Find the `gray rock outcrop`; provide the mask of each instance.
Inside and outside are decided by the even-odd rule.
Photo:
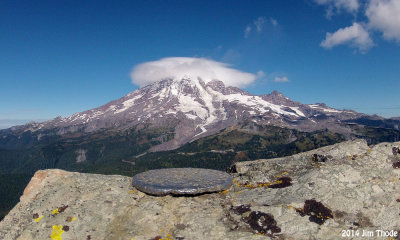
[[[237,163],[232,169],[234,178],[232,187],[227,191],[190,197],[178,197],[168,196],[158,197],[147,195],[133,188],[129,177],[77,173],[58,170],[42,170],[37,172],[25,190],[21,200],[0,224],[0,239],[10,240],[39,239],[129,239],[140,240],[163,239],[342,239],[399,239],[400,223],[400,153],[398,149],[400,142],[379,144],[370,148],[363,139],[341,143],[288,157]]]

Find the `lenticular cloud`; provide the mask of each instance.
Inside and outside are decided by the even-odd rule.
[[[145,62],[134,67],[131,73],[132,82],[140,87],[145,86],[154,82],[169,78],[176,79],[181,79],[185,77],[196,78],[200,78],[207,83],[212,80],[221,80],[225,85],[230,86],[243,87],[253,82],[256,78],[255,74],[243,72],[229,67],[229,64],[214,61],[209,59],[201,58],[179,57],[170,57],[168,58],[163,58],[157,61]]]

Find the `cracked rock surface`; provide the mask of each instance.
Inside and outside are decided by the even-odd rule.
[[[400,160],[400,155],[395,150],[400,146],[400,142],[392,143],[383,143],[370,147],[362,140],[354,140],[283,158],[237,163],[233,174],[233,186],[226,191],[194,196],[151,196],[141,192],[132,186],[132,178],[115,175],[111,176],[68,172],[56,169],[38,171],[25,190],[21,200],[0,224],[0,239],[10,240],[19,239],[131,239],[138,240],[161,239],[338,239],[366,239],[361,236],[363,231],[373,231],[375,235],[371,239],[390,239],[377,237],[376,230],[400,231],[400,169],[395,167]],[[360,231],[359,237],[341,238],[344,230]]]

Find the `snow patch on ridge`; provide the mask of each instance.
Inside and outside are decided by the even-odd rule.
[[[344,111],[337,110],[332,108],[326,107],[321,106],[317,104],[308,104],[308,106],[314,109],[320,109],[324,111],[325,112],[337,113],[341,113]]]
[[[214,91],[210,89],[214,94],[218,96],[221,100],[225,100],[231,102],[236,102],[240,104],[254,108],[258,111],[263,114],[269,112],[269,109],[280,114],[296,116],[296,114],[291,112],[287,112],[287,111],[281,109],[282,106],[279,106],[266,101],[261,98],[262,97],[256,96],[251,96],[239,94],[236,94],[224,95],[218,92]]]
[[[322,110],[326,112],[341,113],[342,111],[330,108],[325,108]]]
[[[115,111],[114,113],[117,114],[124,111],[133,106],[136,100],[141,98],[144,95],[140,95],[140,94],[136,96],[123,102],[123,107]]]
[[[198,117],[197,116],[192,114],[186,113],[185,116],[190,119],[194,120]]]
[[[197,116],[198,116],[205,121],[208,116],[208,112],[207,109],[204,108],[202,104],[201,104],[190,96],[182,95],[179,98],[179,105],[176,109],[184,113],[193,112],[195,112]]]
[[[303,112],[299,110],[299,107],[290,107],[292,110],[296,112],[296,114],[302,117],[306,117]]]

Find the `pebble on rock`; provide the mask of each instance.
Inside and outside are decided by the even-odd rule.
[[[133,186],[142,192],[153,195],[169,195],[167,194],[176,195],[195,195],[204,193],[219,192],[231,187],[233,178],[227,173],[211,169],[191,168],[170,168],[168,169],[163,169],[151,170],[135,175],[132,180]]]

